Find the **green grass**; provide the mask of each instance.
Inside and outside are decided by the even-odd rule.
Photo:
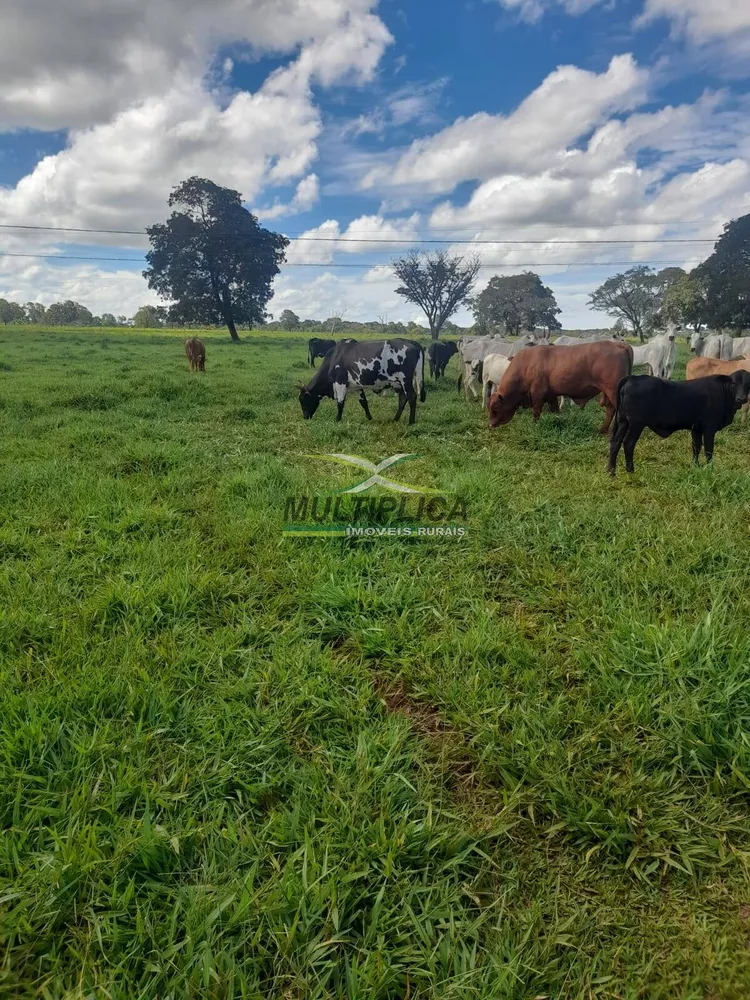
[[[497,432],[455,390],[455,368],[418,409],[416,426],[391,423],[395,397],[374,398],[370,424],[352,399],[339,426],[327,400],[310,423],[302,420],[293,383],[308,374],[304,337],[253,335],[234,347],[222,333],[207,333],[207,373],[189,375],[178,332],[0,330],[0,910],[0,997],[54,1000],[205,998],[593,998],[715,1000],[750,996],[750,538],[750,430],[736,425],[719,435],[714,469],[691,468],[688,434],[662,441],[647,433],[637,448],[635,477],[609,480],[598,406],[532,421],[528,411]],[[305,456],[336,450],[377,460],[400,451],[417,452],[402,478],[467,497],[469,537],[451,541],[281,539],[285,497],[349,485],[352,472]]]

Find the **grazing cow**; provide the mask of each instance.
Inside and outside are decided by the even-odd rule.
[[[305,386],[300,385],[299,399],[304,418],[309,420],[314,415],[322,397],[335,398],[337,405],[337,422],[341,420],[347,393],[359,391],[359,401],[368,420],[372,420],[364,390],[366,388],[378,392],[390,387],[399,393],[399,405],[394,420],[399,420],[407,401],[410,407],[409,425],[415,422],[417,394],[422,402],[425,398],[424,379],[424,352],[420,344],[414,341],[397,338],[388,340],[358,342],[351,340],[340,342],[327,354],[312,380]]]
[[[651,376],[669,379],[673,374],[676,358],[675,331],[671,329],[667,332],[653,337],[645,344],[633,348],[633,367],[644,366],[649,368]]]
[[[435,379],[444,376],[447,365],[451,357],[458,352],[458,347],[456,343],[452,341],[433,341],[429,346],[427,350],[430,376]]]
[[[205,346],[201,340],[195,336],[186,340],[185,345],[185,353],[187,357],[190,371],[205,371]]]
[[[686,380],[690,381],[714,375],[730,375],[740,370],[750,371],[750,360],[746,359],[731,361],[722,361],[701,357],[690,360],[686,367]],[[742,407],[742,424],[746,424],[749,404],[745,403]]]
[[[534,339],[527,334],[514,341],[507,341],[500,337],[494,336],[473,338],[469,340],[463,340],[458,344],[459,353],[464,364],[464,377],[466,397],[468,402],[470,389],[475,399],[479,395],[475,387],[481,381],[482,375],[481,365],[478,366],[472,362],[481,362],[490,354],[499,354],[506,357],[513,357],[528,347],[535,344]],[[459,374],[458,386],[460,390],[462,376]]]
[[[604,341],[575,347],[539,346],[522,351],[512,361],[490,403],[490,428],[509,423],[518,408],[531,406],[536,422],[546,403],[553,412],[559,412],[559,396],[567,396],[583,409],[588,401],[601,393],[606,412],[602,433],[607,433],[614,415],[617,386],[622,378],[631,372],[633,355],[630,345]]]
[[[332,339],[326,339],[314,337],[309,339],[308,344],[308,359],[311,367],[315,367],[314,362],[316,358],[324,358],[328,351],[332,348],[336,346],[336,341]]]
[[[715,434],[733,422],[736,411],[750,400],[750,371],[740,370],[731,375],[717,375],[696,379],[690,382],[672,382],[650,376],[629,376],[622,379],[617,390],[617,408],[610,448],[608,471],[614,476],[620,447],[624,450],[626,471],[633,473],[634,448],[646,426],[665,439],[677,430],[690,430],[692,434],[693,460],[697,463],[703,446],[707,462],[712,461]]]
[[[481,376],[483,389],[482,394],[482,402],[483,408],[487,408],[489,399],[492,392],[496,390],[500,383],[512,360],[499,354],[492,354],[487,356],[481,364]]]

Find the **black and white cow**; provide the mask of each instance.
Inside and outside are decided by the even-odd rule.
[[[327,354],[315,375],[307,385],[300,387],[299,399],[304,418],[309,419],[314,415],[322,397],[335,398],[337,405],[337,421],[341,420],[347,393],[359,392],[359,401],[368,419],[372,420],[364,390],[371,389],[377,392],[387,388],[394,388],[399,393],[399,405],[394,420],[399,420],[407,401],[410,407],[409,424],[415,423],[417,394],[421,402],[425,400],[424,377],[424,352],[420,344],[414,341],[397,338],[377,341],[343,341]]]
[[[308,344],[308,359],[311,367],[315,367],[315,358],[324,358],[328,350],[336,346],[336,341],[332,339],[326,339],[314,337],[309,339]]]

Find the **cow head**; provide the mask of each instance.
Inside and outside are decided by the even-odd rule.
[[[489,408],[489,422],[490,428],[495,428],[509,423],[513,416],[517,407],[501,394],[496,391],[490,399]]]
[[[730,377],[731,381],[734,385],[734,395],[735,409],[738,409],[750,400],[750,372],[744,370],[740,370],[733,373]]]
[[[318,407],[321,397],[313,393],[304,386],[298,386],[300,389],[299,396],[299,400],[302,410],[304,419],[311,419]]]
[[[700,356],[704,341],[704,337],[701,333],[697,332],[690,337],[690,350],[697,355]]]

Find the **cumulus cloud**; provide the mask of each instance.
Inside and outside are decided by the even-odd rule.
[[[277,202],[272,207],[256,209],[256,213],[259,218],[266,221],[307,211],[313,207],[319,200],[320,195],[319,180],[316,174],[312,173],[302,178],[298,185],[293,199],[287,204]]]
[[[147,287],[140,270],[129,270],[117,264],[118,270],[108,270],[97,264],[65,264],[39,260],[31,261],[20,258],[2,257],[0,261],[0,295],[22,304],[28,301],[40,302],[46,305],[70,299],[84,304],[95,314],[110,312],[116,315],[132,316],[142,304],[156,303],[160,300]]]
[[[671,20],[677,32],[685,35],[692,43],[700,45],[715,42],[724,42],[732,49],[745,54],[750,53],[750,4],[743,0],[651,0],[646,0],[644,11],[639,23],[646,23],[660,17],[665,17]]]
[[[331,263],[337,253],[349,254],[382,253],[403,249],[404,241],[413,242],[417,237],[420,215],[415,213],[407,218],[387,219],[380,215],[364,215],[354,220],[342,231],[337,220],[329,220],[303,233],[291,245],[287,252],[287,262],[291,264],[314,263]]]
[[[347,79],[364,80],[371,75],[391,35],[370,9],[376,0],[218,0],[211,9],[211,21],[222,21],[215,8],[225,6],[228,20],[221,29],[240,39],[249,38],[257,21],[256,47],[287,48],[302,41],[300,52],[291,62],[272,73],[255,93],[216,94],[207,90],[199,72],[183,63],[170,76],[168,88],[137,100],[128,94],[129,106],[117,111],[110,120],[71,131],[66,149],[45,158],[13,188],[0,189],[0,221],[92,228],[139,229],[163,215],[169,190],[188,175],[201,174],[240,191],[248,202],[258,201],[264,188],[299,182],[290,211],[308,210],[318,199],[318,178],[308,170],[316,157],[321,120],[311,89],[313,83],[327,85]],[[173,16],[184,44],[205,45],[202,30],[207,9],[203,0],[191,0]],[[171,50],[159,31],[173,0],[162,0],[155,4],[143,4],[145,25],[160,13],[149,44],[165,44],[165,59]],[[93,39],[99,38],[123,4],[95,4]],[[124,16],[122,46],[127,49],[128,33],[146,29],[128,19],[141,0],[133,0]],[[80,0],[60,0],[79,23],[93,6]],[[66,91],[66,66],[53,61],[43,72],[58,72],[54,93]],[[74,59],[79,49],[63,37],[57,59]],[[33,66],[36,41],[25,36],[16,40],[27,45],[26,63]],[[44,41],[57,22],[57,12],[50,25],[35,29]],[[0,57],[0,114],[3,100],[3,63]],[[23,32],[25,13],[14,30]],[[8,39],[2,35],[0,51]],[[97,90],[90,79],[85,86]],[[272,208],[270,217],[282,213]]]
[[[479,184],[465,204],[440,203],[433,211],[429,222],[436,231],[464,227],[482,231],[547,222],[555,226],[583,226],[603,234],[608,226],[626,221],[636,226],[648,207],[658,203],[660,185],[673,174],[694,167],[697,160],[716,158],[732,159],[745,144],[750,131],[744,113],[721,110],[722,95],[707,94],[693,104],[667,108],[651,113],[636,113],[624,119],[612,119],[595,130],[585,145],[559,149],[544,158],[498,174]],[[639,166],[639,157],[648,152],[649,166]],[[672,213],[661,220],[676,221],[686,216]],[[707,188],[703,187],[704,200],[713,200]],[[715,192],[723,198],[728,194],[723,188]]]
[[[210,5],[203,0],[96,0],[5,0],[0,38],[0,128],[21,127],[52,129],[88,126],[109,120],[114,114],[153,95],[169,92],[176,76],[202,77],[218,47],[230,44],[255,56],[263,53],[290,54],[300,51],[293,67],[300,84],[314,79],[326,86],[353,72],[359,79],[368,79],[391,37],[384,25],[371,11],[378,0],[215,0]]]
[[[415,141],[395,162],[376,166],[363,177],[363,189],[401,186],[434,193],[447,192],[464,180],[483,180],[503,169],[525,169],[559,152],[616,113],[634,109],[644,98],[648,82],[648,72],[638,66],[630,54],[614,57],[606,71],[598,74],[572,66],[562,66],[549,75],[510,115],[492,115],[482,112],[457,121],[431,137]]]
[[[189,175],[199,174],[241,191],[245,199],[254,200],[265,183],[285,183],[305,172],[316,155],[315,141],[320,129],[319,115],[308,99],[295,100],[264,88],[254,94],[240,92],[222,109],[197,83],[183,78],[166,95],[147,99],[136,107],[119,113],[112,122],[73,133],[68,147],[56,155],[46,157],[12,189],[0,189],[0,220],[10,223],[34,219],[37,224],[119,229],[140,229],[165,215],[168,190]]]

